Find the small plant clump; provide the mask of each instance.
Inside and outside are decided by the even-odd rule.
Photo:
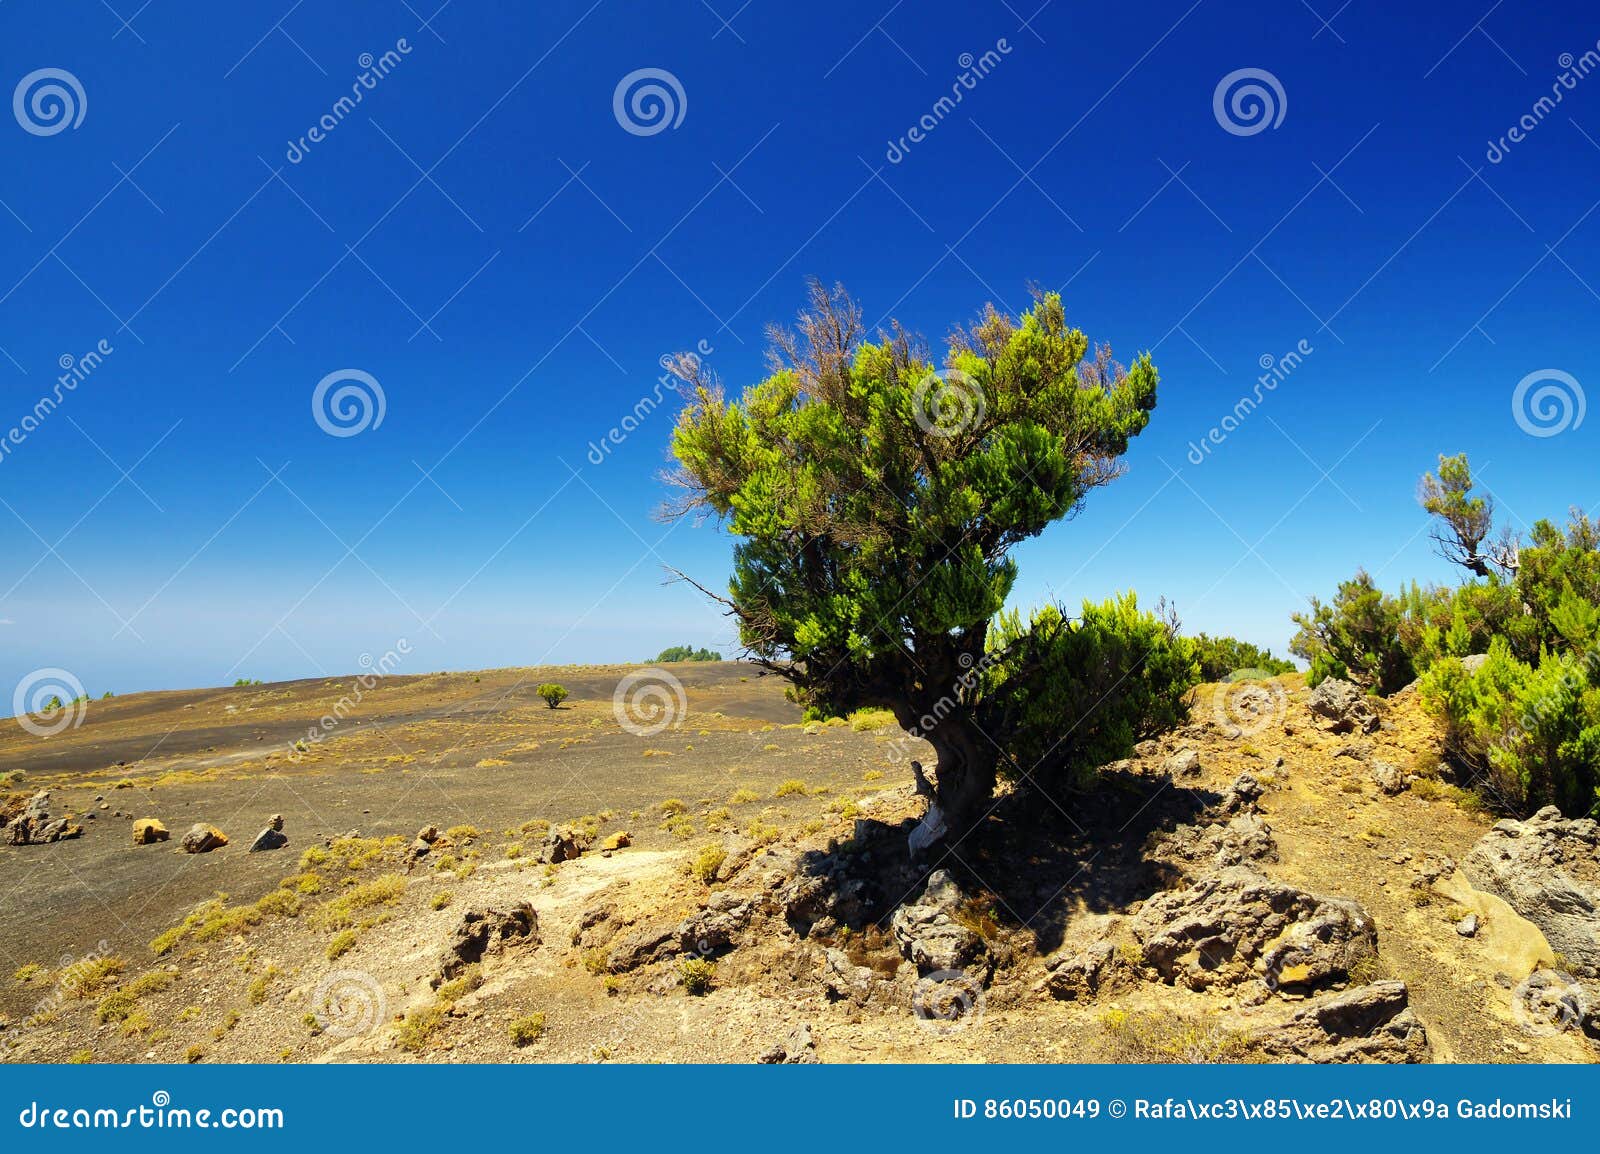
[[[542,1011],[516,1018],[509,1024],[509,1036],[514,1045],[522,1047],[537,1041],[545,1032],[546,1016]]]
[[[544,700],[548,707],[553,710],[562,704],[569,697],[569,692],[566,687],[556,683],[543,683],[537,687],[536,692],[540,698]]]
[[[701,996],[711,991],[715,984],[716,964],[712,960],[701,958],[691,958],[683,961],[679,968],[681,982],[685,990],[692,995]]]

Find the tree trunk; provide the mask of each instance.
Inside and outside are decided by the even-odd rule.
[[[969,724],[950,717],[926,737],[937,754],[936,779],[936,801],[949,828],[951,840],[960,838],[988,814],[996,784],[997,752],[992,744]]]

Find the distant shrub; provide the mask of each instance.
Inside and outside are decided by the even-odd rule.
[[[1416,669],[1400,638],[1405,608],[1400,600],[1382,593],[1363,569],[1355,577],[1339,584],[1332,604],[1325,604],[1313,596],[1309,612],[1292,616],[1298,629],[1289,650],[1311,663],[1306,682],[1313,686],[1330,677],[1348,680],[1372,692],[1388,696],[1416,679]]]
[[[863,708],[850,713],[847,719],[852,731],[865,732],[896,725],[896,718],[890,710],[878,708]]]
[[[546,703],[549,708],[555,709],[569,697],[569,691],[563,686],[556,683],[542,683],[536,689],[537,693]]]
[[[509,1036],[514,1045],[521,1047],[538,1040],[545,1030],[546,1016],[542,1011],[518,1018],[509,1024]]]
[[[658,654],[651,663],[656,664],[692,661],[697,662],[719,662],[723,660],[722,655],[706,648],[697,648],[687,645],[669,647]]]
[[[795,795],[805,796],[809,790],[804,782],[798,779],[788,779],[779,784],[774,797],[781,798]]]
[[[1214,637],[1202,632],[1192,639],[1202,681],[1210,682],[1222,681],[1237,673],[1248,671],[1258,673],[1262,677],[1276,676],[1293,671],[1295,667],[1292,662],[1276,658],[1270,651],[1233,637]]]

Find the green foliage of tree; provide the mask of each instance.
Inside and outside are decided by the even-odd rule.
[[[1208,682],[1222,681],[1234,672],[1242,670],[1259,670],[1274,676],[1294,671],[1295,667],[1292,662],[1275,657],[1270,651],[1233,637],[1224,636],[1214,637],[1202,632],[1192,638],[1202,680]]]
[[[1483,546],[1493,529],[1491,500],[1470,496],[1473,484],[1467,456],[1440,457],[1440,473],[1422,478],[1423,504],[1441,520],[1435,535],[1443,554],[1475,575],[1458,587],[1411,585],[1392,598],[1376,588],[1364,572],[1341,586],[1331,606],[1313,599],[1310,613],[1294,617],[1300,628],[1290,649],[1311,662],[1310,682],[1335,674],[1387,695],[1419,675],[1422,701],[1444,724],[1449,758],[1501,808],[1520,813],[1553,803],[1569,814],[1589,813],[1596,805],[1600,776],[1600,525],[1574,509],[1564,530],[1546,519],[1534,524],[1525,541],[1506,531],[1491,548]],[[1461,660],[1475,655],[1476,674]]]
[[[859,311],[842,290],[815,285],[796,332],[774,331],[771,375],[733,400],[688,357],[678,369],[693,391],[672,438],[684,495],[675,511],[715,514],[737,539],[727,605],[753,658],[792,681],[801,703],[831,715],[879,706],[931,743],[937,755],[936,801],[953,829],[981,817],[1001,766],[1034,777],[1121,755],[1140,725],[1111,713],[1141,696],[1166,702],[1156,717],[1174,714],[1195,673],[1189,647],[1166,624],[1137,612],[1130,598],[1071,622],[1058,609],[994,627],[1018,573],[1010,549],[1077,511],[1091,491],[1119,476],[1130,439],[1145,429],[1156,400],[1157,373],[1147,354],[1125,369],[1067,324],[1060,297],[1045,294],[1019,319],[988,309],[977,324],[953,334],[940,372],[923,342],[898,327],[865,340]],[[1073,732],[1073,716],[1037,703],[1069,701],[1080,678],[1111,692],[1106,720],[1093,732]]]
[[[1476,673],[1469,672],[1458,657],[1443,657],[1422,679],[1423,700],[1446,722],[1446,751],[1504,809],[1525,814],[1551,803],[1571,815],[1591,813],[1600,801],[1600,655],[1593,650],[1580,657],[1545,653],[1535,665],[1516,659],[1503,639],[1495,638]]]
[[[703,647],[698,649],[688,645],[682,645],[666,648],[653,659],[653,664],[693,661],[698,662],[721,662],[722,654]]]
[[[546,703],[549,708],[555,709],[568,698],[569,692],[567,688],[557,683],[543,683],[536,687],[536,692]]]
[[[1331,605],[1312,597],[1309,613],[1292,615],[1298,630],[1290,644],[1290,651],[1311,663],[1307,680],[1311,686],[1330,676],[1349,680],[1371,691],[1386,695],[1410,683],[1416,675],[1411,659],[1399,640],[1403,611],[1399,601],[1381,592],[1363,569],[1354,578],[1340,583]]]

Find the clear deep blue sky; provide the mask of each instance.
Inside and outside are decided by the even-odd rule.
[[[1517,523],[1600,503],[1600,415],[1540,438],[1514,420],[1512,391],[1531,372],[1560,369],[1591,392],[1600,380],[1600,74],[1581,78],[1553,110],[1530,111],[1600,35],[1593,5],[1387,2],[986,3],[478,3],[398,0],[350,3],[9,0],[0,5],[1,96],[39,68],[65,69],[83,89],[82,122],[42,136],[0,115],[0,437],[53,391],[61,358],[114,350],[0,461],[0,696],[37,667],[70,669],[92,694],[349,672],[407,638],[406,671],[644,658],[680,640],[733,650],[729,624],[684,585],[662,585],[663,561],[720,586],[731,547],[714,527],[656,522],[671,412],[658,410],[596,466],[588,450],[655,388],[662,354],[707,343],[711,365],[734,387],[761,375],[764,325],[792,318],[808,275],[847,284],[874,322],[888,312],[936,339],[985,304],[1024,308],[1029,282],[1062,288],[1072,321],[1125,357],[1152,348],[1162,377],[1159,407],[1118,482],[1020,552],[1018,600],[1166,594],[1189,626],[1284,647],[1291,612],[1363,564],[1387,584],[1448,576],[1431,551],[1413,489],[1438,452],[1466,450]],[[312,419],[312,391],[330,372],[369,372],[386,401],[382,425],[335,438]],[[1282,121],[1247,136],[1223,130],[1212,105],[1219,80],[1243,67],[1269,71],[1285,94]],[[649,136],[624,131],[612,107],[619,80],[644,67],[671,72],[685,94],[681,120]],[[1189,454],[1275,358],[1304,342],[1314,351],[1198,466]],[[286,155],[384,50],[410,48],[297,164]],[[934,112],[973,56],[1007,45],[954,110]],[[1528,114],[1536,125],[1491,164],[1487,146]],[[925,114],[936,126],[892,164],[885,154]]]

